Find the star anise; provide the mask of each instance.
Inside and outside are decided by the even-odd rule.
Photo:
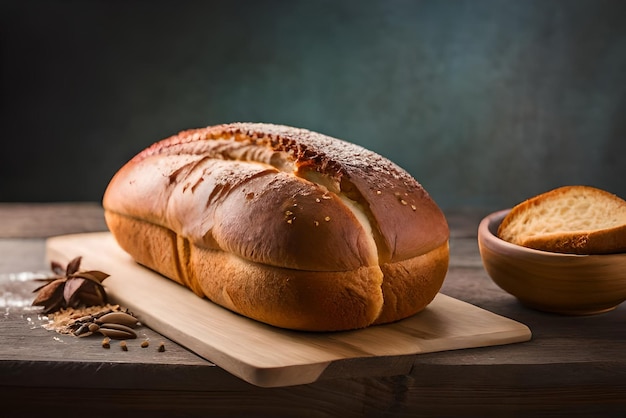
[[[39,281],[47,282],[33,291],[38,294],[32,304],[34,306],[43,306],[43,313],[51,313],[67,307],[76,308],[83,306],[90,306],[103,305],[109,302],[105,290],[101,283],[106,279],[109,275],[100,271],[93,270],[87,271],[79,271],[81,261],[83,257],[76,257],[68,263],[65,268],[57,262],[51,261],[51,268],[55,276],[44,279],[35,279]]]

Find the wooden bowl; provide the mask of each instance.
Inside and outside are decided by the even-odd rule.
[[[514,296],[525,305],[538,310],[569,315],[583,315],[600,313],[612,310],[626,299],[626,253],[603,255],[579,255],[548,252],[528,248],[507,242],[497,237],[498,227],[510,209],[490,214],[481,221],[478,230],[478,244],[484,268],[495,283],[504,290]]]

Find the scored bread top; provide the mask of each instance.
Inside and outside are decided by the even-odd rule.
[[[617,196],[606,191],[588,186],[575,185],[561,187],[536,196],[515,206],[503,220],[498,230],[498,236],[505,241],[535,249],[562,253],[585,254],[598,254],[622,252],[626,251],[626,202]]]
[[[201,247],[225,250],[255,262],[281,267],[318,271],[347,271],[360,267],[404,260],[429,252],[445,243],[450,235],[444,215],[420,184],[404,170],[376,153],[350,143],[302,129],[266,124],[236,123],[186,131],[156,143],[137,155],[116,173],[105,192],[103,203],[105,210],[144,220],[167,228]]]

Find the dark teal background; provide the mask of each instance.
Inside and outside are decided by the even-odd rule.
[[[0,2],[0,135],[0,201],[56,201],[99,200],[110,178],[123,163],[149,144],[184,129],[234,121],[274,122],[307,128],[366,146],[391,159],[416,177],[443,208],[470,206],[495,209],[510,206],[530,196],[564,184],[589,184],[626,197],[626,2],[602,0],[250,1],[24,1]]]

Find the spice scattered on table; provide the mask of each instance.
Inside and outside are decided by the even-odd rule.
[[[104,336],[101,342],[102,349],[111,349],[111,339],[120,340],[120,349],[126,352],[130,349],[126,340],[138,338],[135,328],[141,325],[140,321],[127,309],[115,304],[110,304],[104,287],[101,283],[110,275],[96,270],[80,271],[82,257],[76,257],[70,261],[65,268],[58,262],[51,261],[52,277],[33,279],[45,283],[33,291],[37,294],[31,305],[43,307],[42,313],[46,315],[48,322],[42,326],[46,329],[56,331],[57,333],[73,335],[81,338],[97,334]],[[156,351],[165,352],[164,342],[160,342]],[[140,346],[146,349],[149,345],[149,341],[145,338]]]

